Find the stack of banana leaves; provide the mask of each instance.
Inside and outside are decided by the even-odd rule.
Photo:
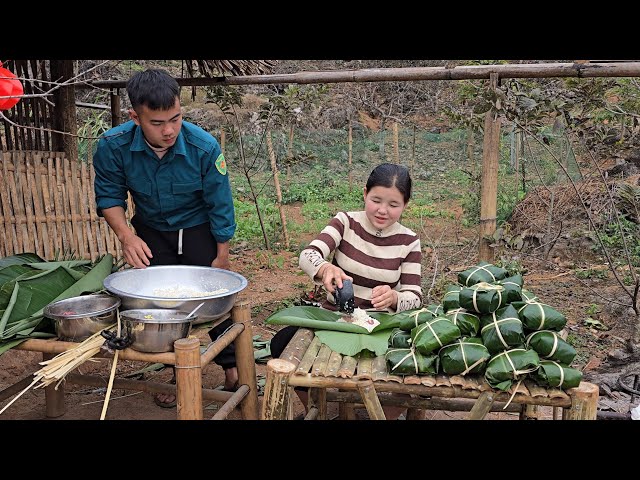
[[[290,307],[273,314],[264,322],[269,324],[294,325],[314,329],[321,342],[340,354],[354,356],[366,349],[378,356],[384,355],[390,374],[411,375],[442,373],[450,375],[484,374],[486,380],[494,389],[507,390],[526,377],[542,386],[566,389],[578,386],[582,376],[580,371],[569,366],[576,356],[576,350],[559,335],[567,320],[562,314],[525,289],[522,276],[485,262],[481,263],[458,274],[458,283],[448,287],[440,305],[430,305],[426,307],[397,313],[367,312],[380,322],[370,334],[364,328],[344,321],[343,314],[314,307]]]
[[[10,257],[0,258],[0,354],[30,338],[47,338],[55,336],[55,330],[51,321],[43,316],[43,308],[51,302],[103,290],[103,280],[111,273],[114,266],[112,255],[108,254],[94,262],[86,260],[54,261],[46,261],[33,253],[22,253]]]

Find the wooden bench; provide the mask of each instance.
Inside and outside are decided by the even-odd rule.
[[[267,365],[267,377],[261,417],[265,419],[282,419],[291,418],[290,387],[309,387],[308,418],[327,419],[327,402],[334,401],[349,406],[340,416],[346,419],[354,417],[351,411],[353,403],[361,403],[367,410],[371,419],[385,419],[381,404],[408,407],[408,419],[424,418],[423,410],[469,411],[471,419],[481,419],[490,411],[519,411],[521,418],[535,418],[537,406],[558,407],[553,410],[555,419],[558,409],[562,409],[562,419],[596,419],[598,396],[598,386],[583,381],[578,387],[565,391],[555,388],[543,388],[529,380],[519,383],[516,391],[503,392],[493,389],[482,376],[470,376],[423,375],[403,376],[388,374],[384,356],[373,357],[361,354],[357,357],[343,356],[323,345],[311,330],[300,327],[279,358],[270,360]],[[507,410],[503,409],[508,402]]]
[[[114,379],[113,388],[154,393],[174,394],[177,398],[177,419],[182,420],[199,420],[204,418],[203,400],[225,402],[212,419],[224,419],[239,405],[243,419],[258,420],[258,398],[249,303],[245,301],[235,303],[231,311],[233,326],[215,341],[210,343],[201,355],[200,350],[200,341],[196,338],[187,338],[174,341],[174,352],[160,353],[144,353],[128,348],[120,351],[118,359],[175,365],[176,369],[176,385],[128,379]],[[236,392],[229,392],[202,388],[202,369],[207,365],[228,345],[235,341],[237,366],[240,386]],[[57,339],[30,339],[15,347],[14,349],[42,352],[44,361],[79,344],[79,343],[58,341]],[[46,417],[60,417],[66,412],[63,382],[56,391],[54,384],[45,387]],[[99,387],[105,387],[105,379],[99,376],[70,373],[65,378],[66,382]],[[0,401],[18,393],[32,382],[33,374],[0,391]],[[113,355],[106,352],[96,355],[100,357],[112,357]],[[218,319],[218,323],[229,317]]]

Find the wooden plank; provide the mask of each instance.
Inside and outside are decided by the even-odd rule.
[[[82,220],[76,220],[76,214],[82,215],[81,188],[79,182],[78,162],[70,158],[67,162],[71,177],[68,183],[69,202],[70,208],[72,226],[75,236],[77,254],[84,259],[89,259],[86,245],[85,233]]]
[[[436,377],[433,375],[423,375],[421,378],[421,384],[426,386],[429,387],[435,387],[436,385]]]
[[[81,197],[80,206],[82,211],[82,215],[88,214],[88,219],[83,222],[83,236],[86,238],[88,254],[90,259],[95,259],[99,256],[97,241],[95,234],[95,223],[91,217],[90,210],[91,197],[89,193],[89,180],[85,162],[80,161],[79,178]]]
[[[39,186],[42,192],[43,212],[46,218],[45,223],[46,223],[48,242],[48,260],[53,259],[55,254],[55,245],[54,241],[55,235],[55,211],[49,187],[49,183],[50,179],[46,169],[49,160],[47,156],[40,155],[40,161],[41,165],[44,169],[44,173],[42,173],[42,169],[38,168]]]
[[[59,153],[54,156],[53,160],[55,168],[55,175],[56,187],[55,194],[57,215],[60,219],[62,227],[58,233],[61,239],[59,258],[63,258],[72,248],[72,238],[73,238],[70,224],[63,213],[67,210],[66,205],[65,179],[63,165],[65,159],[63,155]]]
[[[324,376],[329,377],[337,377],[338,375],[337,373],[340,367],[342,360],[342,355],[335,351],[331,351],[327,366],[323,374]]]
[[[29,237],[26,223],[22,224],[19,227],[17,223],[18,216],[26,216],[25,211],[20,179],[19,171],[16,167],[19,160],[17,152],[11,155],[12,161],[14,165],[14,174],[9,184],[14,210],[14,214],[16,221],[16,230],[19,231],[18,242],[19,252],[26,252],[30,251],[29,246]]]
[[[451,383],[449,379],[450,378],[445,375],[440,374],[436,375],[436,386],[442,386],[451,387]]]
[[[357,373],[353,378],[360,379],[372,379],[372,372],[373,358],[366,351],[362,351],[359,355],[357,367]]]
[[[302,358],[298,361],[298,365],[295,374],[304,374],[308,373],[312,366],[316,358],[321,345],[321,340],[317,337],[313,336],[313,338],[308,347],[304,352]],[[292,357],[288,355],[285,357],[280,357],[292,361],[294,361],[289,359]],[[291,345],[292,341],[288,344]]]
[[[547,390],[543,388],[536,384],[532,381],[527,379],[525,383],[532,397],[548,397],[548,395]]]
[[[29,169],[27,182],[30,186],[32,200],[34,209],[35,217],[42,219],[38,223],[36,227],[38,237],[37,241],[40,254],[44,259],[50,259],[52,253],[49,247],[49,239],[46,222],[46,217],[44,211],[43,192],[39,187],[41,183],[39,165],[41,161],[41,156],[34,152],[31,156],[30,163],[34,166],[33,170]]]
[[[2,209],[4,224],[3,232],[6,232],[2,235],[4,248],[2,252],[2,256],[10,256],[17,252],[15,245],[17,245],[15,230],[11,220],[12,218],[11,206],[7,187],[8,183],[6,166],[9,160],[9,154],[3,152],[2,159],[2,167],[0,170],[0,192],[0,199],[2,203]]]
[[[331,353],[331,349],[326,345],[322,344],[310,372],[312,376],[323,376],[324,371],[328,362]]]
[[[421,377],[417,375],[406,375],[405,377],[404,375],[403,383],[407,385],[421,385]]]
[[[372,377],[374,381],[386,379],[387,375],[388,375],[386,361],[384,356],[377,356],[373,359],[372,366]]]
[[[356,358],[351,356],[343,356],[341,365],[338,371],[338,376],[342,378],[352,378],[356,370],[358,362]]]

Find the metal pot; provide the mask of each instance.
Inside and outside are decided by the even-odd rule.
[[[105,294],[96,294],[74,297],[51,303],[44,307],[43,314],[54,322],[56,334],[60,340],[81,342],[98,332],[117,322],[117,310],[122,301],[117,297]]]
[[[185,320],[189,313],[184,311],[159,309],[137,309],[135,310],[127,310],[120,312],[120,317],[122,329],[120,337],[130,337],[130,348],[141,352],[156,353],[173,351],[175,341],[188,336],[190,331],[193,320],[197,319],[197,314]]]
[[[144,269],[127,269],[111,274],[105,278],[104,285],[107,290],[122,299],[122,309],[170,309],[190,312],[202,302],[205,303],[198,312],[198,319],[193,324],[203,323],[218,319],[230,311],[235,302],[237,294],[247,286],[247,280],[241,275],[227,270],[210,267],[181,265],[150,266]],[[177,292],[172,297],[170,291]],[[195,291],[204,295],[194,295]],[[219,293],[206,294],[218,291]]]

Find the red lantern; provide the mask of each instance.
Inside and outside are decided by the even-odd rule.
[[[9,98],[1,98],[5,96],[14,96],[23,95],[24,91],[21,83],[13,73],[7,69],[2,67],[2,61],[0,63],[0,110],[8,110],[17,104],[20,99],[19,97]]]

